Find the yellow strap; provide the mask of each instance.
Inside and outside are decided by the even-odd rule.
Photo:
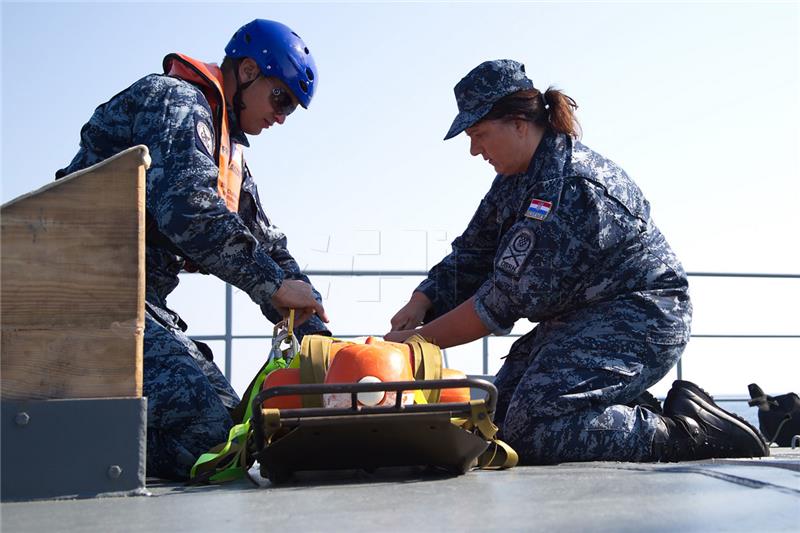
[[[467,418],[451,418],[451,423],[468,431],[477,430],[478,434],[489,441],[489,447],[478,459],[478,467],[482,469],[504,469],[516,466],[519,460],[517,453],[510,445],[496,438],[497,428],[490,419],[484,400],[472,400],[471,405],[471,416]]]
[[[470,401],[471,409],[471,422],[480,432],[483,437],[487,440],[492,440],[499,429],[494,425],[488,413],[485,401],[482,399]]]
[[[323,383],[328,366],[331,343],[335,342],[333,338],[319,335],[306,335],[303,339],[299,356],[299,363],[301,383],[308,384]],[[303,407],[322,407],[323,404],[321,395],[302,395]]]
[[[478,467],[482,469],[505,469],[513,467],[518,464],[518,455],[512,447],[506,443],[498,439],[493,439],[490,443],[489,447],[478,459]]]
[[[278,409],[271,408],[269,409],[262,409],[262,428],[264,435],[267,445],[271,440],[272,436],[281,428],[280,413]]]
[[[291,342],[293,335],[295,315],[295,309],[291,308],[289,314],[287,329],[287,339]]]
[[[403,342],[410,345],[414,354],[415,364],[415,380],[437,380],[442,378],[442,358],[441,349],[436,345],[427,341],[419,335],[414,335]],[[440,389],[430,389],[422,391],[428,403],[438,403],[440,398]]]
[[[426,404],[428,403],[426,398],[422,390],[418,389],[414,391],[414,403],[417,404]]]

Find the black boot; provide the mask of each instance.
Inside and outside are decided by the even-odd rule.
[[[656,432],[654,443],[654,460],[663,461],[698,460],[713,458],[752,457],[769,456],[769,449],[757,429],[736,415],[725,411],[714,402],[712,397],[695,384],[685,381],[675,381],[665,400],[663,420],[667,429]]]
[[[661,405],[657,398],[647,391],[645,391],[626,406],[632,407],[639,406],[644,407],[657,414],[663,414]]]
[[[661,419],[664,423],[666,429],[657,431],[654,439],[652,460],[660,462],[673,462],[695,460],[701,459],[700,450],[705,441],[705,432],[696,421],[691,418],[680,416],[670,418],[662,415]]]

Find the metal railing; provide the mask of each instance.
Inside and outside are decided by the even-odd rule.
[[[243,339],[271,339],[272,335],[234,335],[232,330],[233,318],[233,290],[232,285],[225,283],[225,333],[221,335],[193,335],[192,338],[203,341],[224,341],[225,351],[225,376],[229,381],[232,375],[233,357],[233,341]],[[425,277],[429,272],[422,270],[309,270],[304,272],[307,276],[340,277],[414,276]],[[800,279],[800,274],[756,273],[687,272],[688,277],[739,278],[782,279]],[[692,333],[691,338],[782,339],[800,339],[800,334],[696,334]],[[489,337],[483,337],[482,342],[482,364],[483,374],[489,374]],[[356,338],[376,334],[361,334],[337,335],[337,338]],[[677,379],[683,379],[682,361],[679,359],[677,366]],[[518,338],[523,334],[509,334],[495,338]],[[741,401],[747,398],[731,398],[723,401]],[[445,349],[445,365],[447,355]]]

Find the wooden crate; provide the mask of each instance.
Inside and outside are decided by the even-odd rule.
[[[145,173],[150,160],[146,146],[138,146],[7,203],[0,209],[0,224],[2,228],[1,271],[2,326],[0,392],[3,399],[47,399],[121,397],[141,397],[145,274],[144,265]]]

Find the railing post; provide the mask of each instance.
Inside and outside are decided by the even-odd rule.
[[[482,340],[482,349],[483,371],[483,375],[488,375],[489,371],[488,369],[489,365],[488,342],[488,336],[484,336]]]
[[[230,383],[232,376],[232,342],[233,338],[232,329],[232,297],[233,293],[231,284],[227,283],[225,285],[225,371],[225,376]]]
[[[225,335],[192,336],[200,340],[209,340],[214,341],[225,340],[225,376],[230,382],[232,374],[232,345],[234,338],[241,339],[262,339],[271,337],[260,335],[242,335],[234,336],[232,330],[232,304],[233,290],[231,285],[226,283],[225,310]],[[397,276],[426,276],[428,271],[404,270],[395,271],[389,270],[307,270],[306,274],[312,276],[377,276],[390,274]],[[687,272],[687,276],[731,278],[800,279],[800,274],[734,273],[700,272]],[[741,338],[800,339],[800,335],[794,334],[692,334],[691,338]],[[483,337],[482,342],[482,371],[484,375],[489,375],[489,354],[488,337]],[[682,358],[676,364],[677,374],[677,379],[683,380]],[[445,366],[448,366],[447,354],[444,350],[443,355]],[[357,335],[338,336],[342,338],[353,337]],[[508,335],[513,338],[521,335]]]

